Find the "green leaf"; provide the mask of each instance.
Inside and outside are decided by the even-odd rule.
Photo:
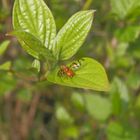
[[[128,95],[128,90],[126,85],[122,80],[117,77],[115,77],[111,85],[110,93],[112,104],[112,108],[113,114],[121,116],[125,114],[128,110],[128,105],[130,104],[128,104],[130,100],[129,93]]]
[[[76,107],[78,110],[83,111],[85,108],[85,103],[84,98],[82,94],[77,92],[74,92],[71,97],[71,101],[75,108]]]
[[[68,59],[74,55],[81,46],[83,43],[91,27],[93,19],[93,16],[94,10],[90,10],[86,11],[81,11],[73,15],[68,21],[62,28],[57,35],[56,39],[55,40],[55,48],[53,50],[55,55],[57,55],[59,60],[64,60]]]
[[[51,12],[43,0],[15,0],[13,11],[13,25],[15,30],[23,30],[27,31],[32,34],[39,39],[44,46],[50,49],[52,46],[52,44],[56,35],[56,27],[54,19]]]
[[[19,90],[17,96],[16,95],[17,99],[18,99],[22,101],[27,102],[31,101],[32,97],[32,95],[30,89],[26,88],[23,88]]]
[[[118,29],[115,34],[116,34],[116,35],[119,40],[119,41],[126,42],[131,42],[136,40],[134,39],[137,39],[140,33],[140,26],[130,26],[122,29]]]
[[[73,126],[65,127],[63,131],[65,131],[63,133],[63,137],[68,137],[72,139],[78,139],[79,134],[79,130],[76,126],[72,125]]]
[[[0,65],[0,70],[9,70],[11,66],[11,62],[9,61],[6,62]]]
[[[90,89],[101,91],[108,91],[109,89],[109,85],[106,73],[102,65],[93,59],[89,58],[82,58],[83,59],[79,60],[81,64],[81,65],[78,70],[74,71],[75,73],[75,74],[72,78],[65,76],[59,76],[58,73],[60,69],[58,66],[47,75],[47,79],[51,82],[56,83],[62,85],[73,87],[81,88]],[[68,67],[70,65],[69,63]]]
[[[99,96],[100,95],[89,94],[85,94],[84,97],[85,97],[86,107],[89,114],[98,120],[102,120],[103,121],[108,118],[111,113],[111,104],[109,100],[107,98]]]
[[[122,110],[122,102],[120,96],[121,95],[117,92],[116,92],[111,95],[112,105],[112,113],[115,115],[121,116]]]
[[[0,75],[0,96],[2,96],[11,92],[8,92],[12,90],[16,87],[16,83],[17,83],[15,76],[14,78],[13,75],[9,74],[11,73],[3,72],[1,70]]]
[[[32,68],[35,68],[37,71],[38,73],[40,70],[40,61],[36,59],[35,59],[32,64]]]
[[[130,87],[136,90],[140,87],[140,76],[139,72],[133,71],[132,70],[129,74],[128,72],[127,83],[129,86]]]
[[[122,43],[118,43],[116,50],[114,55],[118,58],[117,59],[121,58],[122,59],[121,57],[125,55],[126,53],[126,51],[128,47],[128,43],[120,42]]]
[[[21,46],[25,49],[25,51],[34,57],[38,59],[54,59],[53,55],[52,54],[49,49],[48,49],[42,44],[40,40],[33,35],[25,31],[24,31],[18,30],[20,31],[14,31],[9,34],[14,35],[18,38],[18,39],[22,41],[22,43],[23,43],[25,44]]]
[[[135,130],[134,132],[134,127],[133,129],[131,124],[131,126],[127,124],[128,125],[123,124],[123,125],[117,122],[110,122],[109,126],[108,124],[107,133],[107,140],[137,140],[137,136]]]
[[[65,124],[71,124],[73,121],[73,119],[67,111],[63,106],[58,105],[56,111],[56,117],[60,123]]]
[[[114,81],[114,85],[115,84],[117,89],[116,89],[118,93],[119,93],[121,98],[125,103],[129,102],[130,98],[128,93],[129,93],[128,89],[124,81],[123,81],[117,77],[115,77],[113,83]],[[113,92],[113,91],[112,90],[112,92]]]
[[[11,41],[8,40],[4,41],[4,42],[0,44],[0,55],[2,55],[4,53],[8,46],[10,42]]]
[[[140,95],[138,95],[136,101],[135,99],[135,103],[134,107],[139,110],[138,113],[140,113]]]
[[[140,9],[140,2],[139,0],[111,0],[112,13],[118,17],[119,19],[123,19],[130,15],[131,15],[132,18],[132,14],[135,14],[134,10],[135,12],[138,8],[139,10]],[[140,14],[140,10],[139,11],[139,15]]]
[[[120,95],[120,91],[119,93],[117,85],[114,80],[111,85],[110,94],[111,99],[112,103],[112,113],[116,115],[121,115],[122,107],[122,101]]]
[[[140,42],[140,37],[136,39],[135,42],[130,43],[128,49],[129,56],[133,56],[131,57],[138,59],[139,61],[140,57],[140,46],[139,48],[140,44],[139,46]],[[130,64],[129,63],[129,65],[130,65]]]

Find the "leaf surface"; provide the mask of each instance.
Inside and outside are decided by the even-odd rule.
[[[93,19],[93,15],[94,11],[93,10],[89,10],[87,11],[82,11],[78,12],[71,17],[68,21],[62,28],[57,35],[54,46],[56,46],[53,49],[55,55],[57,55],[58,59],[63,60],[69,59],[71,57],[76,53],[83,43],[91,27]]]
[[[45,47],[38,38],[37,38],[33,35],[25,31],[24,31],[18,30],[20,31],[14,31],[9,34],[16,36],[20,41],[23,41],[21,42],[25,44],[21,46],[25,49],[25,51],[34,57],[38,59],[54,59],[53,55],[52,54],[49,49],[45,48]]]
[[[5,41],[0,44],[0,55],[2,55],[6,50],[10,42],[11,41],[7,40]]]
[[[57,67],[53,70],[47,75],[47,79],[51,82],[56,83],[62,85],[73,87],[81,88],[90,89],[101,91],[108,91],[109,89],[109,84],[106,73],[102,65],[95,60],[90,58],[83,58],[79,60],[81,64],[81,65],[78,70],[74,71],[75,75],[72,78],[67,76],[59,76],[58,73],[60,69],[60,67]],[[69,63],[68,67],[70,65]]]
[[[27,31],[32,34],[39,39],[44,46],[50,49],[52,46],[53,41],[56,35],[56,27],[55,22],[53,16],[51,12],[43,0],[15,0],[13,11],[13,25],[15,30],[22,30]]]
[[[131,15],[131,18],[133,14],[133,16],[137,16],[140,15],[140,1],[138,0],[111,0],[112,12],[112,13],[118,17],[120,19],[124,19],[130,15]]]
[[[84,97],[86,103],[86,107],[89,114],[94,118],[98,120],[104,121],[108,118],[111,113],[111,103],[108,98],[103,97],[99,95],[93,94],[85,94]]]
[[[11,61],[6,61],[6,62],[0,65],[0,70],[9,70],[11,66]]]

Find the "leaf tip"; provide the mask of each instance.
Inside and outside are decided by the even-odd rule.
[[[92,9],[91,10],[87,10],[92,14],[93,14],[97,11],[93,9]]]
[[[105,89],[106,92],[110,91],[110,84],[108,83]]]
[[[107,92],[110,91],[110,84],[108,80],[108,79],[107,77],[107,81],[105,86],[104,87],[103,91]]]

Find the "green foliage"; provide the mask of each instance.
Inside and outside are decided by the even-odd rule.
[[[135,58],[139,60],[140,58],[140,47],[139,46],[140,42],[140,38],[139,38],[134,41],[136,42],[131,43],[129,49],[128,47],[129,51],[129,54]]]
[[[129,73],[127,84],[130,85],[128,86],[136,90],[137,89],[139,88],[140,84],[140,76],[138,72],[133,71]]]
[[[87,111],[88,111],[90,115],[94,117],[95,119],[103,121],[107,119],[111,113],[111,105],[110,101],[106,98],[102,97],[98,95],[96,95],[86,94],[85,96],[84,94],[86,105]]]
[[[0,3],[0,139],[4,140],[19,138],[19,139],[48,140],[139,140],[140,138],[140,62],[140,4],[139,0],[109,0],[105,1],[79,0],[26,0],[18,0],[10,1],[2,0]],[[14,3],[13,12],[13,20],[14,32],[10,27],[11,12],[9,15],[12,1]],[[22,47],[20,47],[15,39],[4,35],[7,33],[16,36]],[[110,85],[107,76],[105,71],[107,71],[109,77]],[[88,9],[97,9],[96,16],[94,10]],[[56,86],[55,83],[61,85],[66,86]],[[105,70],[99,62],[105,66]],[[92,23],[94,17],[94,28]],[[56,26],[58,32],[56,35]],[[72,73],[72,76],[68,75]],[[106,93],[100,91],[105,91]]]
[[[0,44],[0,58],[1,56],[2,55],[6,52],[8,45],[9,47],[10,41],[8,40],[5,41]],[[11,62],[9,61],[7,61],[1,64],[0,65],[0,70],[3,70],[1,71],[5,70],[5,71],[10,69],[11,65]]]
[[[81,46],[83,43],[90,29],[92,24],[93,16],[94,11],[92,10],[88,10],[90,11],[82,11],[75,14],[74,14],[62,28],[57,35],[55,43],[56,45],[56,47],[54,51],[55,54],[59,56],[57,57],[61,60],[65,60],[68,59],[74,55]]]
[[[4,72],[0,72],[0,96],[5,96],[3,95],[7,94],[15,88],[16,83],[16,79],[14,79],[14,77],[9,73]]]
[[[130,42],[135,41],[138,37],[140,33],[140,26],[129,26],[123,29],[119,29],[116,31],[116,35],[119,40],[119,41],[124,42]]]
[[[6,62],[1,65],[0,66],[0,70],[9,70],[11,66],[11,62],[9,61]]]
[[[17,94],[16,98],[22,101],[26,101],[26,102],[31,100],[32,96],[30,89],[26,88],[25,89],[23,88],[19,90]]]
[[[63,133],[63,137],[69,137],[75,139],[79,138],[78,137],[78,128],[77,128],[73,126],[71,127],[65,128],[64,132]]]
[[[47,58],[49,59],[53,59],[53,55],[51,53],[49,49],[45,48],[45,47],[38,38],[37,38],[31,34],[25,31],[15,31],[9,34],[11,34],[17,36],[18,39],[23,41],[21,42],[27,45],[23,45],[24,49],[30,54],[36,58],[39,59],[44,59],[42,58],[47,59]]]
[[[108,91],[109,89],[108,78],[107,80],[106,74],[104,70],[104,69],[101,64],[94,60],[90,58],[81,58],[83,59],[79,60],[81,64],[80,68],[75,72],[75,76],[73,78],[63,77],[58,77],[59,67],[58,67],[52,71],[48,74],[48,80],[52,82],[56,83],[73,87],[75,87],[91,89],[102,91]],[[71,64],[72,63],[68,64],[71,65]]]
[[[83,111],[85,107],[85,105],[84,96],[83,96],[79,93],[78,92],[74,92],[71,97],[71,101],[75,108],[77,108],[79,110]]]
[[[61,121],[59,122],[64,125],[73,123],[73,119],[67,111],[63,106],[58,105],[56,111],[56,118],[59,120],[57,121]]]
[[[43,45],[47,48],[52,48],[52,44],[54,39],[56,35],[56,31],[55,22],[50,10],[49,9],[46,4],[45,4],[43,0],[32,0],[28,1],[20,0],[15,0],[14,4],[13,15],[13,25],[15,30],[22,30],[26,31],[30,33],[40,40]],[[26,47],[26,45],[21,41],[22,46]],[[32,24],[31,22],[32,20]]]
[[[1,44],[0,45],[0,55],[2,55],[6,50],[10,42],[10,41],[7,40],[5,41]]]
[[[75,74],[73,78],[68,77],[66,78],[58,75],[59,69],[60,69],[58,65],[54,65],[60,60],[68,59],[74,55],[83,43],[90,29],[92,24],[93,16],[94,11],[92,10],[82,11],[77,13],[71,17],[58,33],[54,40],[55,34],[56,29],[52,14],[48,8],[42,0],[40,1],[33,0],[31,1],[23,2],[23,0],[16,0],[14,5],[13,14],[13,24],[15,31],[9,34],[15,35],[19,40],[21,44],[25,51],[37,59],[42,60],[49,62],[49,67],[54,68],[47,72],[46,76],[49,81],[59,84],[73,87],[84,88],[92,89],[102,91],[108,91],[109,87],[108,80],[104,68],[96,61],[89,58],[83,58],[85,59],[83,63],[81,63],[81,67]],[[32,24],[33,25],[29,24],[29,20],[32,20]],[[89,76],[93,77],[89,81]],[[67,74],[65,70],[61,70]],[[34,11],[35,7],[36,8],[35,12],[31,12]],[[31,5],[31,9],[29,8]],[[50,61],[47,60],[54,60]]]
[[[130,16],[131,14],[131,18],[132,17],[136,15],[138,15],[136,16],[140,15],[140,9],[139,11],[140,7],[140,1],[138,0],[121,0],[115,1],[117,0],[111,0],[112,12],[113,14],[117,16],[117,18],[122,19],[124,19]]]
[[[40,70],[40,64],[39,60],[35,59],[32,64],[32,67],[36,69],[38,73]]]
[[[137,140],[137,137],[135,131],[128,125],[123,125],[118,122],[110,122],[109,127],[108,125],[107,132],[108,140]]]

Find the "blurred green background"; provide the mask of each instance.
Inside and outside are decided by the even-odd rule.
[[[1,0],[0,3],[0,140],[140,140],[140,59],[140,0],[57,0],[51,0],[45,1],[55,17],[57,27],[58,31],[61,28],[71,15],[80,10],[96,9],[93,25],[88,37],[78,53],[74,56],[76,59],[85,56],[91,57],[97,60],[103,64],[107,72],[111,87],[109,92],[97,92],[89,90],[79,89],[66,87],[52,84],[45,81],[38,83],[34,82],[37,77],[36,73],[30,68],[33,58],[28,55],[23,51],[15,38],[5,36],[6,33],[12,30],[12,23],[11,19],[14,0]]]

